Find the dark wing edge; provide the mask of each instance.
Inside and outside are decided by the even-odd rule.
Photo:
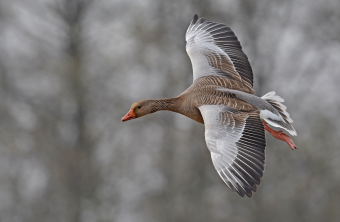
[[[265,132],[263,124],[259,116],[258,112],[249,113],[249,116],[246,120],[244,129],[242,133],[242,137],[235,143],[238,150],[237,154],[232,164],[221,169],[218,169],[222,162],[223,166],[223,155],[212,153],[212,157],[214,165],[220,176],[225,183],[232,191],[236,192],[243,197],[245,196],[252,197],[252,193],[257,191],[256,185],[260,185],[261,179],[263,177],[265,162],[265,149],[266,145],[265,136]],[[219,160],[219,163],[215,162]]]

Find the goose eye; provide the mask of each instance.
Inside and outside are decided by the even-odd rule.
[[[142,107],[140,106],[136,107],[139,109]]]

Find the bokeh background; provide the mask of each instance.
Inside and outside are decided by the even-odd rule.
[[[10,0],[0,0],[0,222],[104,222],[215,221],[219,222],[268,221],[340,221],[340,118],[340,0],[209,0],[173,1],[157,0]],[[185,32],[195,12],[209,20],[227,24],[236,33],[253,68],[256,94],[260,96],[274,90],[284,98],[299,135],[294,140],[299,149],[293,152],[285,143],[267,135],[266,168],[262,182],[252,199],[239,197],[225,186],[213,167],[204,139],[204,126],[178,114],[162,112],[124,123],[120,121],[135,100],[176,97],[192,83],[192,67],[185,50]]]

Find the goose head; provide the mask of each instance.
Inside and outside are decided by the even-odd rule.
[[[121,119],[124,122],[129,120],[138,118],[151,113],[154,112],[154,102],[151,100],[141,100],[132,104],[132,105],[129,112]]]

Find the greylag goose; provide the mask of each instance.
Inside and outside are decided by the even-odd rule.
[[[122,121],[134,119],[162,110],[177,112],[205,125],[205,139],[207,146],[210,151],[213,164],[220,177],[229,188],[243,197],[246,195],[252,198],[252,193],[256,191],[264,172],[266,139],[265,140],[265,129],[276,138],[285,141],[294,150],[296,146],[290,137],[281,131],[272,130],[268,125],[285,129],[290,135],[297,136],[296,132],[292,125],[293,121],[286,110],[286,106],[282,104],[284,100],[272,91],[261,97],[257,97],[253,88],[253,72],[247,57],[234,33],[230,28],[223,24],[207,21],[195,14],[186,33],[186,50],[192,63],[193,71],[193,84],[181,94],[174,98],[138,101],[132,104],[129,112],[123,117]]]

